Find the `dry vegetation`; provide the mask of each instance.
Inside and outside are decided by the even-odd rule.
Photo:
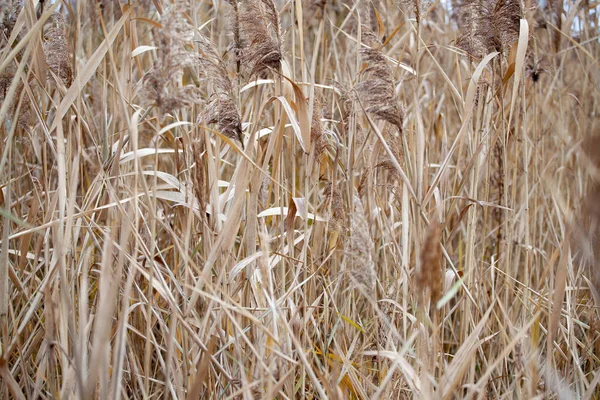
[[[383,0],[289,1],[282,0],[176,1],[5,0],[0,3],[0,231],[0,398],[208,398],[215,399],[580,398],[600,398],[600,61],[598,1],[458,0],[451,3]]]

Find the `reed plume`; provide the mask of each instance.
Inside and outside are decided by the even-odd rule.
[[[311,124],[311,142],[313,146],[315,154],[315,159],[318,160],[320,159],[327,146],[327,141],[325,135],[323,124],[321,120],[322,112],[322,105],[318,98],[315,98],[313,105],[312,119]]]
[[[203,138],[201,134],[200,137],[192,143],[192,149],[193,159],[195,163],[195,168],[193,173],[194,185],[193,185],[196,197],[199,203],[200,215],[203,216],[207,209],[208,199],[208,192],[206,170],[205,162],[203,158],[205,147]]]
[[[385,131],[385,136],[387,140],[389,146],[395,158],[401,165],[404,164],[404,159],[402,151],[402,141],[400,137],[391,132],[391,128]],[[386,154],[382,161],[375,165],[376,168],[380,168],[385,170],[389,172],[394,180],[399,180],[400,178],[398,171],[391,160],[391,157]]]
[[[594,297],[598,306],[600,302],[600,190],[600,136],[593,136],[583,141],[582,148],[592,169],[592,179],[591,186],[583,200],[582,206],[578,216],[572,227],[572,243],[574,247],[576,259],[588,268],[590,281],[595,292]]]
[[[250,67],[250,77],[266,74],[271,69],[279,71],[282,55],[282,34],[280,26],[278,13],[272,0],[249,0],[244,3],[244,9],[240,16],[240,26],[244,41],[244,46],[242,58]]]
[[[3,70],[0,74],[0,102],[4,102],[6,94],[10,86],[16,70],[13,65],[9,65],[8,67]]]
[[[381,162],[375,165],[376,168],[387,172],[388,180],[387,186],[400,205],[401,202],[402,185],[400,185],[401,177],[392,161],[390,156],[386,154]],[[384,136],[395,158],[403,168],[405,162],[402,147],[402,138],[398,135],[391,128],[384,131]]]
[[[415,15],[415,19],[418,25],[420,25],[424,16],[425,12],[430,4],[420,0],[399,0],[399,3],[402,9],[406,13],[412,13]]]
[[[347,255],[345,267],[348,274],[353,284],[359,287],[367,293],[371,293],[375,288],[377,276],[373,259],[374,244],[369,231],[369,224],[365,216],[365,211],[359,196],[356,193],[353,199],[353,211],[350,218],[350,225],[349,240],[346,251]]]
[[[237,70],[238,74],[240,71],[242,56],[243,47],[240,28],[240,17],[238,1],[236,0],[227,0],[232,7],[232,13],[230,19],[231,29],[233,33],[233,40],[228,47],[228,51],[230,51],[233,53],[235,61],[237,65]]]
[[[188,50],[186,46],[190,45],[194,37],[194,28],[181,15],[182,5],[174,5],[165,10],[162,19],[162,28],[154,28],[156,33],[157,51],[158,56],[151,71],[144,78],[144,98],[156,105],[164,113],[173,112],[183,107],[202,102],[201,94],[198,87],[191,85],[181,86],[184,68],[189,68],[197,65],[198,55]]]
[[[489,53],[495,51],[506,53],[510,46],[518,39],[522,12],[521,5],[518,0],[466,0],[461,2],[456,12],[459,26],[463,27],[457,40],[457,45],[464,50],[474,59],[480,59]]]
[[[204,122],[208,124],[216,123],[218,128],[225,136],[238,141],[243,145],[241,118],[234,100],[234,94],[233,85],[229,77],[225,64],[217,52],[215,46],[209,39],[202,35],[199,36],[198,45],[201,55],[199,59],[199,63],[206,76],[212,81],[212,92],[207,105],[203,113]]]
[[[0,6],[0,45],[4,47],[4,43],[8,38],[11,34],[15,24],[18,16],[22,8],[22,1],[18,0],[9,0],[1,3]]]
[[[444,283],[444,279],[442,275],[442,254],[440,241],[442,232],[442,225],[437,221],[431,221],[421,248],[420,255],[420,261],[416,273],[416,285],[423,298],[424,303],[428,293],[432,306],[436,304],[440,297]]]
[[[385,121],[397,127],[399,133],[403,131],[404,111],[403,106],[396,93],[394,77],[391,69],[387,62],[386,58],[382,51],[382,47],[380,42],[376,35],[365,26],[363,26],[363,42],[371,45],[371,47],[361,48],[361,55],[364,62],[368,65],[362,73],[368,78],[357,84],[355,88],[360,100],[365,102],[367,106],[366,111],[373,114],[377,119]]]
[[[324,206],[326,210],[330,210],[329,213],[329,222],[335,230],[342,230],[344,223],[345,215],[343,199],[342,195],[339,189],[338,185],[335,185],[331,182],[325,182],[325,191],[324,189],[325,204]]]
[[[73,76],[72,72],[70,52],[66,37],[66,27],[64,17],[61,13],[55,13],[52,19],[51,27],[45,33],[45,41],[43,47],[46,58],[47,65],[54,75],[68,88],[71,84]],[[52,82],[54,80],[50,78]]]
[[[22,1],[7,1],[0,4],[0,53],[10,49],[6,49],[7,40],[11,34],[19,14],[22,8]],[[6,94],[14,77],[16,70],[15,66],[11,63],[4,68],[0,73],[0,104],[4,102]]]

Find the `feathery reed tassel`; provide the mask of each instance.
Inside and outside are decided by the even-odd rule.
[[[203,137],[201,134],[199,138],[192,143],[192,151],[195,167],[193,174],[194,181],[194,185],[193,185],[196,197],[198,201],[200,210],[200,215],[203,216],[206,211],[208,202],[206,171],[204,160],[202,156],[204,148],[204,142]]]
[[[347,250],[348,255],[346,265],[346,270],[351,279],[352,283],[363,289],[366,293],[370,293],[375,289],[376,275],[372,253],[373,255],[374,245],[369,230],[369,225],[365,217],[362,203],[358,195],[355,195],[353,201],[353,211],[351,215],[350,228],[350,238]]]
[[[589,276],[593,289],[593,296],[598,306],[600,302],[600,188],[600,183],[598,178],[600,173],[600,136],[593,136],[583,141],[581,146],[592,169],[593,182],[585,197],[578,217],[571,229],[571,242],[574,246],[576,260],[589,268]]]
[[[326,148],[327,144],[324,134],[324,130],[323,125],[321,119],[322,109],[322,105],[320,101],[315,97],[313,105],[312,119],[311,124],[311,142],[315,151],[314,155],[316,160],[320,160],[321,157]]]
[[[250,65],[250,76],[263,75],[270,69],[279,70],[282,57],[282,40],[279,22],[279,17],[276,8],[271,0],[249,0],[244,3],[244,11],[240,16],[240,24],[242,32],[245,37],[245,46],[242,59]],[[268,24],[270,24],[271,29],[274,33],[275,38],[270,34]]]
[[[242,56],[243,46],[240,31],[240,21],[239,8],[237,0],[227,0],[232,7],[233,11],[231,17],[231,28],[233,32],[233,40],[228,47],[228,51],[233,52],[235,61],[237,66],[237,70],[238,74],[240,71]]]
[[[9,106],[9,115],[13,115],[7,120],[12,120],[14,117],[14,113],[16,113],[19,101],[22,95],[24,96],[19,111],[18,119],[12,121],[16,122],[19,127],[26,129],[32,126],[33,118],[33,114],[29,97],[26,93],[23,93],[25,85],[21,82],[19,82],[14,96],[13,97]],[[6,99],[6,95],[15,77],[16,69],[14,66],[10,65],[0,73],[0,106]],[[29,85],[33,84],[35,81],[32,73],[29,77]]]
[[[145,97],[152,102],[164,113],[172,112],[186,106],[201,103],[201,98],[199,88],[191,85],[181,86],[182,77],[184,68],[196,65],[198,61],[198,55],[187,50],[185,46],[193,41],[195,29],[180,15],[181,6],[172,6],[164,11],[162,18],[163,27],[156,32],[156,40],[158,44],[157,57],[153,69],[144,77],[145,91]]]
[[[442,260],[442,254],[440,241],[442,232],[442,225],[437,221],[431,221],[427,231],[426,236],[421,249],[420,256],[420,262],[416,272],[416,282],[418,290],[423,296],[423,301],[425,301],[425,292],[429,294],[432,304],[434,307],[441,295],[444,282],[441,266]]]
[[[325,182],[325,186],[324,195],[326,200],[325,203],[325,209],[330,210],[329,217],[330,215],[329,222],[335,230],[341,230],[343,226],[344,222],[344,212],[343,199],[340,191],[337,184],[336,186],[331,182]]]
[[[484,27],[486,25],[485,16],[485,9],[481,0],[466,0],[460,2],[455,12],[455,16],[458,26],[463,27],[460,31],[460,35],[457,39],[457,46],[465,51],[472,59],[480,59],[487,53],[487,42]]]
[[[500,45],[497,49],[499,51],[504,52],[518,40],[520,28],[520,20],[522,16],[522,11],[521,2],[518,0],[498,0],[492,10],[490,19],[492,23],[492,27],[495,31],[493,33]]]
[[[400,0],[399,2],[406,14],[407,13],[414,13],[417,24],[421,24],[423,18],[424,10],[426,5],[420,0]]]
[[[70,86],[73,77],[70,59],[70,53],[68,44],[66,38],[66,26],[64,16],[59,13],[55,13],[52,19],[52,27],[46,31],[43,46],[47,64],[49,68],[62,82],[66,87]],[[51,82],[54,79],[49,78]]]
[[[230,79],[225,65],[217,53],[215,45],[209,39],[204,36],[200,35],[198,46],[201,52],[199,62],[206,76],[212,80],[213,86],[213,92],[206,107],[202,116],[206,124],[211,124],[216,123],[219,129],[225,136],[238,141],[243,145],[243,141],[241,119],[234,100],[233,85]]]
[[[366,111],[375,115],[378,119],[383,120],[397,127],[398,131],[401,133],[403,128],[404,114],[403,106],[396,94],[393,74],[381,49],[381,44],[373,32],[363,26],[363,41],[372,45],[372,48],[365,48],[361,49],[361,55],[363,60],[368,63],[368,67],[363,72],[369,78],[356,85],[356,90],[360,99],[364,101],[367,106]]]
[[[0,103],[4,102],[5,97],[8,90],[10,86],[16,70],[13,65],[9,65],[8,67],[3,70],[0,74]]]
[[[9,0],[1,3],[0,5],[0,47],[4,46],[3,45],[4,39],[9,37],[11,34],[18,17],[23,5],[21,0]]]
[[[402,142],[400,137],[395,135],[391,128],[385,131],[386,141],[391,149],[392,153],[398,162],[402,165],[404,164],[404,158],[402,150]],[[391,178],[395,181],[399,181],[401,178],[389,155],[386,154],[385,159],[374,166],[378,168],[389,171]]]
[[[205,118],[205,122],[209,124],[217,123],[218,129],[226,136],[237,141],[243,145],[243,141],[242,128],[238,111],[236,106],[232,98],[228,93],[220,92],[212,94],[204,112]]]
[[[483,0],[465,0],[457,10],[459,23],[463,28],[460,36],[457,40],[457,45],[468,53],[472,58],[479,59],[493,51],[506,52],[513,43],[519,38],[520,20],[522,12],[520,1],[516,0],[499,0],[495,1]]]

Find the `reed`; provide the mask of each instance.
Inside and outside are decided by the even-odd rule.
[[[420,1],[145,0],[135,1],[0,1],[0,398],[379,399],[428,398],[600,398],[600,268],[600,174],[600,73],[599,10],[597,2],[486,0]]]

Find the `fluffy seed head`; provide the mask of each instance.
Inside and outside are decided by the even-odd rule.
[[[362,28],[366,30],[363,36],[363,40],[374,45],[370,48],[362,48],[361,53],[363,61],[368,64],[367,68],[362,72],[368,78],[357,85],[356,90],[359,97],[367,106],[366,111],[375,115],[378,119],[383,120],[397,127],[398,131],[402,133],[402,127],[404,119],[404,112],[402,104],[396,95],[394,79],[392,71],[381,49],[377,39],[372,32],[367,31],[366,27]]]
[[[520,0],[464,0],[457,9],[457,17],[461,31],[461,35],[457,40],[457,44],[473,58],[478,59],[493,51],[506,52],[514,42],[519,38],[520,20],[522,12]]]
[[[197,43],[201,54],[198,61],[205,75],[212,83],[212,93],[203,113],[204,122],[208,124],[217,124],[218,129],[226,136],[243,144],[241,118],[234,100],[233,85],[231,81],[226,67],[223,61],[216,51],[216,47],[209,39],[200,34]]]
[[[442,231],[442,227],[440,223],[436,221],[432,221],[428,228],[425,239],[421,248],[420,257],[420,261],[416,273],[416,281],[419,292],[425,296],[426,291],[431,299],[432,304],[435,305],[439,299],[441,294],[444,281],[442,275],[441,265],[442,259],[442,254],[440,242]]]
[[[282,57],[281,42],[282,44],[278,13],[272,1],[268,0],[249,0],[244,3],[244,11],[240,16],[240,22],[241,30],[244,36],[245,47],[243,51],[242,59],[250,65],[250,77],[265,74],[270,69],[279,70]]]
[[[353,211],[351,215],[350,233],[350,237],[347,250],[347,256],[346,269],[351,279],[352,283],[359,286],[368,293],[374,291],[376,280],[376,274],[373,259],[374,244],[369,231],[369,225],[365,217],[363,206],[359,196],[355,195],[353,201]]]
[[[182,86],[181,83],[184,69],[198,64],[198,55],[190,51],[187,47],[193,39],[195,29],[180,15],[182,6],[173,6],[164,11],[162,18],[163,27],[154,31],[158,45],[158,56],[152,69],[144,78],[145,98],[157,105],[163,113],[172,112],[183,107],[198,103],[202,100],[199,88],[192,85]]]
[[[70,86],[73,77],[70,58],[70,52],[66,37],[66,26],[63,14],[57,13],[53,17],[52,25],[45,33],[45,39],[43,47],[49,69],[59,78],[66,87]],[[50,81],[54,81],[50,76]]]

